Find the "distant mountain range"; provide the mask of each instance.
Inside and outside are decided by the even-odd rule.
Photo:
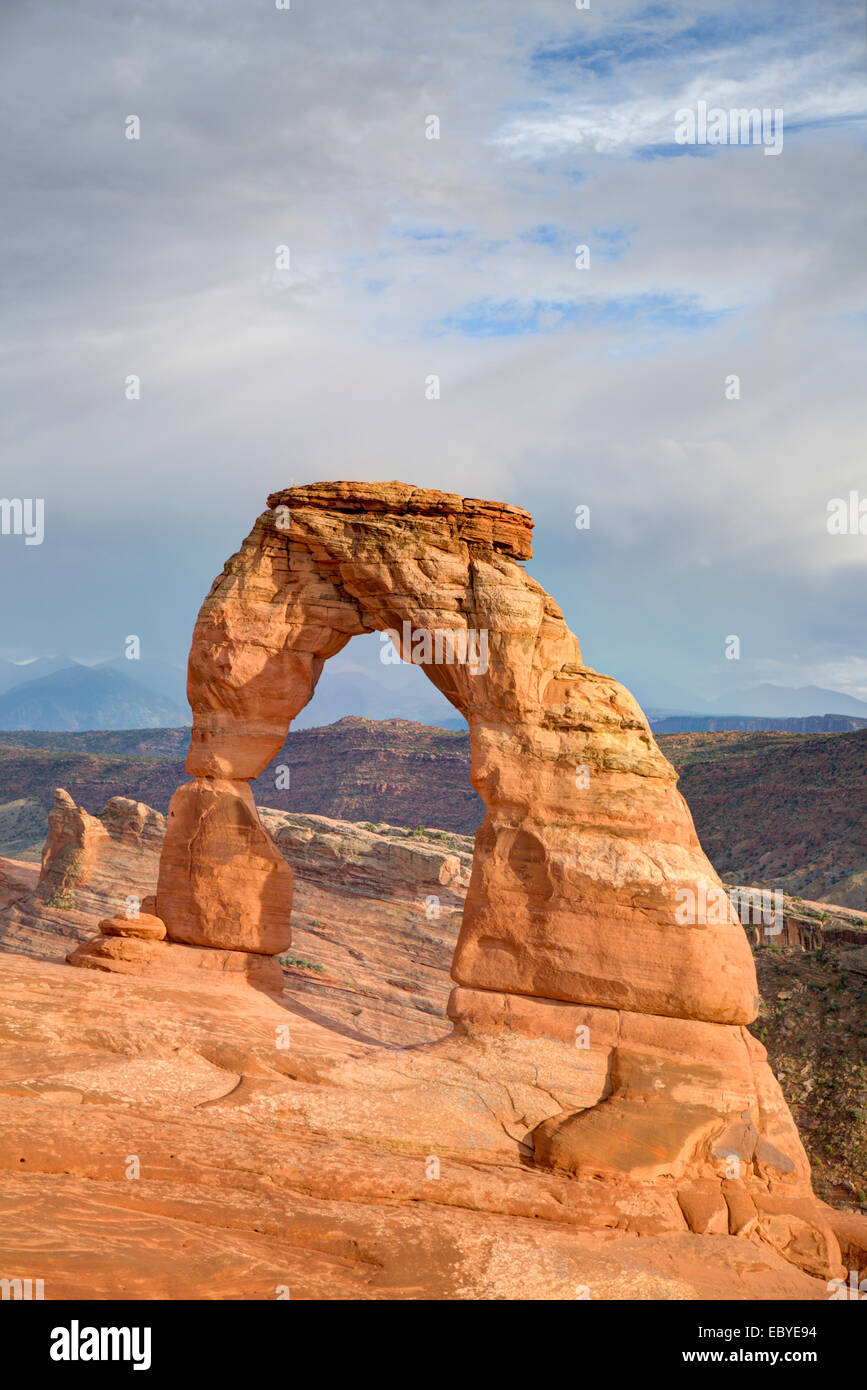
[[[54,657],[42,657],[23,663],[17,663],[0,658],[0,694],[18,685],[32,682],[61,670],[78,665],[73,659],[63,655]]]
[[[811,685],[795,688],[764,683],[749,689],[708,702],[703,708],[688,712],[729,715],[761,716],[775,718],[801,717],[830,714],[848,714],[867,719],[867,702],[829,689]]]
[[[867,726],[867,703],[839,692],[816,686],[786,687],[766,683],[738,693],[707,702],[696,708],[657,708],[649,704],[643,706],[655,733],[700,732],[726,731],[835,732],[853,731]]]
[[[867,719],[854,716],[829,714],[782,718],[738,715],[699,715],[679,714],[662,717],[647,716],[655,735],[695,732],[739,731],[743,732],[834,733],[855,731],[867,727]]]
[[[185,670],[156,659],[128,660],[122,657],[90,666],[61,655],[19,664],[0,659],[0,729],[56,731],[140,729],[189,725],[191,716],[185,697]],[[394,664],[382,662],[383,645],[378,634],[358,638],[326,664],[314,697],[293,723],[294,730],[323,727],[349,716],[380,720],[399,718],[448,729],[466,729],[466,722],[417,667],[407,663]],[[867,726],[867,702],[818,686],[786,687],[767,683],[712,701],[660,709],[638,697],[656,732],[728,730],[806,732],[839,732]]]
[[[167,672],[158,669],[162,663],[150,663],[142,678],[128,674],[124,668],[135,664],[121,660],[92,667],[76,664],[65,666],[31,680],[16,681],[0,695],[0,729],[13,730],[73,731],[164,727],[191,723],[188,705],[165,692],[171,686]]]
[[[185,694],[186,671],[165,662],[151,659],[128,660],[123,657],[88,666],[61,655],[20,664],[0,659],[0,729],[11,731],[67,731],[137,729],[190,725],[191,717]],[[314,697],[293,723],[295,730],[320,727],[350,715],[382,719],[404,718],[437,727],[464,729],[467,723],[419,670],[409,664],[385,664],[378,658],[383,644],[375,637],[356,639],[351,655],[340,653],[327,663]]]

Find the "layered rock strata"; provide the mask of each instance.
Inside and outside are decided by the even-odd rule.
[[[326,1023],[351,1029],[368,1042],[404,1045],[432,1041],[447,1034],[448,977],[472,863],[473,839],[436,830],[419,832],[383,824],[360,824],[260,807],[259,818],[295,877],[292,954],[279,957],[286,985]],[[40,873],[38,866],[0,858],[0,949],[40,959],[63,959],[99,971],[177,975],[185,964],[197,971],[235,963],[231,978],[274,985],[280,977],[268,956],[166,942],[155,950],[131,944],[132,939],[162,940],[166,929],[159,918],[150,928],[166,816],[127,798],[112,798],[98,816],[89,814],[58,788]],[[105,937],[126,937],[126,944]]]

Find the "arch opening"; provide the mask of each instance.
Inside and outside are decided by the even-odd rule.
[[[355,637],[324,665],[312,699],[296,718],[281,752],[252,784],[260,821],[294,874],[290,946],[278,956],[287,993],[310,1008],[323,1023],[349,1029],[357,1041],[404,1047],[434,1041],[448,1035],[449,971],[459,931],[474,849],[473,838],[485,810],[469,781],[469,731],[441,725],[455,711],[412,663],[393,664],[388,634]]]

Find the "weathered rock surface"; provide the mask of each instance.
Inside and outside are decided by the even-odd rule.
[[[140,912],[134,917],[116,917],[100,921],[99,929],[102,934],[113,937],[133,938],[147,940],[163,940],[166,934],[164,923],[154,915]]]
[[[71,964],[89,969],[135,975],[145,973],[151,976],[160,975],[177,982],[202,970],[219,974],[218,983],[222,983],[224,974],[230,982],[240,977],[253,987],[278,995],[282,992],[283,978],[279,963],[273,958],[258,953],[191,946],[154,937],[144,937],[106,933],[83,943],[67,956],[67,961]]]
[[[159,856],[165,829],[165,818],[142,803],[119,797],[110,799],[99,817],[91,816],[75,803],[65,790],[57,789],[49,821],[49,833],[44,850],[40,881],[46,898],[71,895],[80,911],[92,911],[113,897],[120,908],[126,905],[128,881],[140,875],[142,853]]]
[[[291,944],[290,917],[293,880],[291,870],[263,830],[248,782],[219,779],[200,779],[180,786],[170,805],[156,894],[157,915],[168,924],[173,941],[274,955]]]
[[[142,803],[123,797],[111,797],[98,817],[89,814],[61,788],[56,790],[40,868],[13,860],[0,860],[0,948],[41,957],[62,956],[93,933],[101,919],[125,916],[140,909],[146,896],[154,892],[165,829],[165,817]]]
[[[260,808],[260,818],[295,874],[292,955],[281,958],[286,989],[325,1025],[351,1029],[359,1040],[404,1046],[441,1039],[448,1031],[449,974],[472,857],[471,839],[435,831],[422,835],[386,826],[372,827]],[[759,951],[756,960],[764,979],[761,1022],[788,1100],[805,1134],[824,1197],[851,1205],[863,1186],[864,1124],[850,1117],[860,1104],[857,975],[844,975],[861,961],[858,948],[845,948],[832,916],[825,925],[823,962],[804,960],[790,950]],[[96,865],[97,880],[106,883],[108,897],[94,916],[47,905],[36,890],[38,873],[33,866],[0,860],[0,947],[59,960],[95,932],[99,918],[117,910],[117,895],[106,866]],[[501,1030],[505,1019],[515,1030],[574,1041],[582,1016],[571,1017],[569,1006],[479,990],[473,996],[473,1011],[489,1030]],[[152,843],[139,847],[137,871],[127,860],[126,881],[144,912],[152,912],[157,859]],[[811,922],[810,933],[822,931],[821,905],[796,903],[786,899],[786,913]],[[103,968],[131,970],[129,963],[111,958],[98,937],[92,947]],[[717,1147],[749,1158],[727,1129]],[[786,930],[779,936],[760,938],[763,944],[804,944]],[[448,888],[455,858],[461,863],[460,883]],[[115,854],[110,840],[99,836],[102,854]],[[439,915],[428,915],[430,897],[439,897]],[[456,990],[452,1010],[459,1009],[464,992]]]
[[[288,991],[273,1018],[289,1021],[290,1047],[280,1049],[266,996],[237,990],[227,961],[277,963],[265,956],[162,943],[164,968],[119,956],[76,972],[0,955],[0,988],[8,1027],[0,1051],[0,1193],[7,1219],[0,1235],[3,1258],[25,1272],[28,1249],[50,1250],[48,1297],[273,1297],[276,1284],[291,1282],[294,1297],[572,1297],[585,1285],[593,1297],[827,1297],[825,1282],[784,1261],[767,1237],[782,1238],[787,1260],[800,1250],[777,1224],[757,1233],[756,1182],[707,1180],[729,1208],[731,1239],[715,1238],[705,1257],[684,1211],[686,1182],[664,1176],[649,1184],[528,1167],[547,1120],[593,1106],[610,1093],[611,1047],[576,1048],[576,1033],[595,1012],[579,1006],[457,989],[454,996],[482,1025],[452,1042],[444,1038],[448,972],[472,842],[262,811],[263,820],[296,872],[296,948],[308,958],[284,969]],[[654,1020],[596,1010],[595,1039],[646,1045]],[[758,1133],[739,1119],[721,1135],[714,1158],[741,1156],[747,1173]],[[862,1233],[846,1234],[850,1217],[811,1207],[820,1228],[833,1219],[847,1269],[859,1267]],[[45,914],[41,937],[29,937],[29,950],[58,951],[51,921],[81,914],[49,908],[35,895],[33,908]],[[153,906],[145,890],[155,877],[154,854],[141,848],[141,879],[132,879],[145,918]],[[324,1230],[344,1232],[343,1256],[312,1255],[308,1241]],[[364,1038],[403,1043],[441,1037],[438,1048],[391,1051],[362,1045]],[[102,950],[150,952],[152,943],[101,935]],[[684,1022],[685,1030],[704,1029],[713,1062],[730,1030]],[[401,956],[415,980],[413,990],[391,988]],[[131,1152],[143,1157],[142,1182],[128,1182],[124,1163]],[[441,918],[429,922],[420,907],[438,889]],[[267,1100],[278,1083],[294,1096],[288,1109]],[[441,1164],[440,1179],[425,1177],[432,1156]],[[349,1255],[362,1232],[364,1256]]]
[[[782,893],[777,893],[751,886],[727,884],[726,888],[733,901],[738,903],[747,937],[753,947],[792,947],[804,951],[814,951],[826,947],[867,946],[867,924],[863,912],[838,905],[807,901]],[[782,902],[782,913],[778,914],[774,907],[779,898]]]
[[[47,1299],[272,1299],[288,1287],[293,1299],[737,1299],[826,1300],[828,1275],[843,1250],[847,1268],[867,1273],[863,1221],[812,1205],[761,1203],[749,1234],[724,1234],[719,1198],[708,1204],[711,1237],[692,1233],[703,1219],[686,1183],[587,1179],[532,1165],[527,1137],[547,1118],[570,1109],[586,1088],[574,1069],[575,1047],[516,1035],[448,1039],[432,1048],[364,1047],[340,1028],[325,1028],[290,996],[277,1001],[204,969],[194,981],[84,971],[5,953],[0,956],[4,1025],[0,1042],[0,1265],[11,1274],[44,1278]],[[730,1212],[740,1210],[726,1183],[717,1185]]]
[[[362,826],[320,817],[262,810],[260,817],[295,874],[292,954],[282,957],[287,987],[326,1018],[355,1029],[361,1037],[403,1045],[434,1040],[449,1031],[446,1010],[451,983],[449,976],[472,859],[472,840],[432,831],[422,835],[384,825]]]

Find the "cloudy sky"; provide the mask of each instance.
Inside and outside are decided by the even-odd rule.
[[[560,601],[589,664],[618,676],[648,704],[681,706],[765,681],[822,684],[867,699],[867,535],[829,535],[828,500],[867,492],[865,457],[865,113],[865,12],[860,0],[645,3],[597,0],[581,11],[569,0],[293,0],[287,11],[266,0],[5,0],[0,27],[4,145],[2,496],[45,499],[44,544],[0,535],[1,656],[18,660],[62,651],[85,661],[120,655],[126,634],[140,635],[143,654],[183,664],[199,602],[276,487],[321,479],[397,479],[524,505],[536,518],[535,558],[527,567]],[[783,151],[769,157],[761,145],[678,145],[676,112],[707,106],[782,110]],[[740,636],[741,661],[725,660],[725,638]],[[577,505],[590,506],[590,530],[574,528]],[[426,400],[425,379],[440,377],[440,400]],[[126,400],[125,380],[140,377],[141,399]],[[125,138],[129,115],[140,119],[140,140]],[[741,398],[727,400],[726,379],[736,374]],[[589,246],[589,267],[576,268],[576,246]],[[289,269],[276,266],[277,247],[289,246]]]

